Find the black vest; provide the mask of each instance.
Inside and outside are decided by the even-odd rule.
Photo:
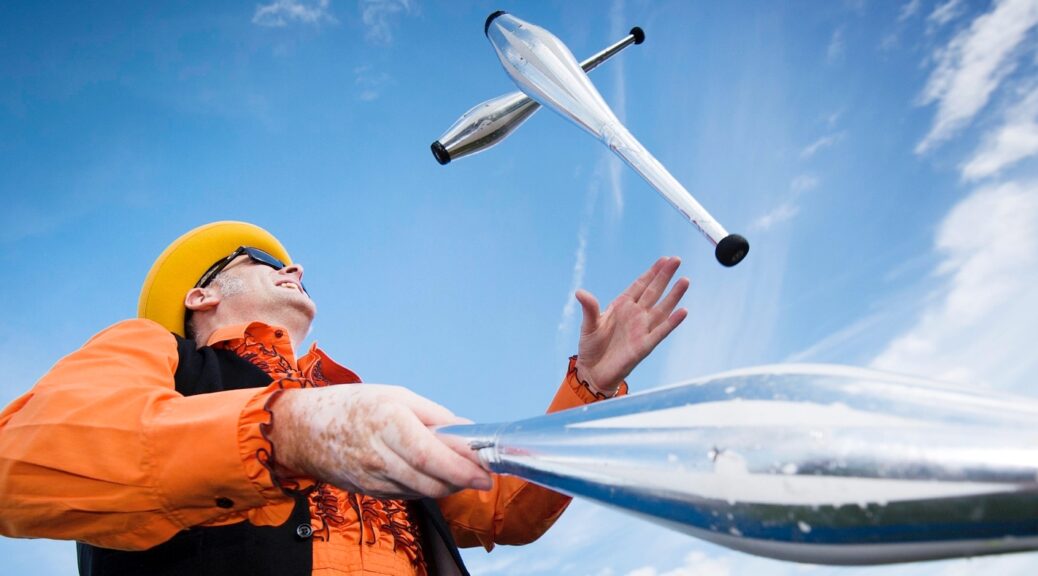
[[[312,546],[309,505],[306,495],[298,494],[291,517],[283,525],[258,527],[247,522],[215,527],[197,527],[182,531],[166,542],[144,551],[119,551],[77,542],[79,573],[84,576],[310,576],[312,571]],[[177,336],[179,362],[175,375],[175,390],[184,396],[228,390],[268,386],[272,380],[264,371],[230,351],[210,348],[195,349],[195,342]],[[469,576],[446,523],[434,500],[425,499],[414,502],[413,519],[421,529],[423,551],[429,574]]]

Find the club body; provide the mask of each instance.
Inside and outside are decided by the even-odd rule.
[[[570,120],[604,143],[662,195],[668,202],[701,231],[715,247],[715,256],[724,266],[733,266],[741,261],[749,250],[749,243],[739,234],[730,234],[709,213],[627,129],[616,117],[565,45],[548,31],[503,12],[496,12],[487,19],[485,31],[507,73],[524,93]]]
[[[495,146],[520,126],[540,108],[540,104],[521,92],[513,92],[483,102],[473,107],[464,114],[430,146],[434,156],[440,164],[445,165],[454,160]],[[643,43],[645,37],[643,31],[635,26],[626,37],[592,56],[580,64],[584,72],[589,72],[630,45]]]
[[[1033,399],[976,393],[916,379],[852,367],[824,365],[784,365],[736,371],[512,423],[450,426],[437,431],[466,440],[490,471],[515,475],[570,495],[584,497],[679,531],[747,553],[789,561],[841,565],[886,564],[1038,549],[1038,403]]]

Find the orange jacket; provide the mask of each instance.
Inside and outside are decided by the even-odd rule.
[[[270,450],[259,428],[270,419],[263,406],[283,383],[264,387],[182,397],[175,391],[173,378],[178,362],[176,339],[158,324],[141,319],[122,322],[96,335],[77,351],[62,359],[27,393],[0,412],[0,535],[73,539],[103,547],[130,550],[148,549],[193,526],[228,524],[245,520],[257,525],[278,525],[288,518],[294,502],[273,480],[258,455]],[[318,483],[311,493],[311,513],[318,519],[318,507],[334,507],[322,521],[338,528],[313,541],[314,575],[423,573],[399,546],[399,535],[387,529],[394,502],[351,494]],[[550,527],[567,505],[569,498],[512,477],[496,477],[492,491],[464,491],[438,501],[459,545],[492,548],[495,543],[518,544],[534,540]],[[327,357],[316,345],[296,361],[285,331],[257,323],[224,328],[212,336],[209,345],[240,350],[250,341],[260,349],[276,351],[277,360],[264,368],[271,374],[278,361],[310,379],[321,378],[331,383],[357,382],[356,376]],[[570,369],[548,411],[559,410],[595,401],[596,397],[577,379],[571,358]]]

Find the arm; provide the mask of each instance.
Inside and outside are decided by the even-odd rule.
[[[475,455],[459,456],[435,438],[426,426],[458,422],[447,410],[425,399],[393,387],[365,385],[283,390],[279,382],[263,387],[184,396],[176,392],[177,345],[173,336],[152,321],[132,320],[113,326],[61,361],[28,393],[0,413],[0,535],[73,539],[108,548],[135,550],[151,548],[189,527],[249,521],[256,525],[277,525],[287,520],[295,503],[271,477],[267,464],[305,482],[313,477],[370,494],[442,496],[463,487],[490,487],[490,476],[477,465]],[[275,453],[271,442],[277,442],[276,463],[268,457]]]
[[[571,358],[565,381],[548,409],[549,413],[586,404],[626,393],[625,377],[688,315],[685,309],[674,310],[690,284],[686,278],[679,279],[668,294],[660,300],[680,264],[678,258],[661,258],[609,306],[605,312],[600,312],[595,297],[584,290],[576,292],[584,313],[579,346],[580,356]],[[482,546],[489,551],[496,544],[524,544],[539,538],[557,519],[568,505],[570,498],[515,477],[494,475],[494,487],[487,492],[463,491],[438,501],[458,545],[464,547]]]
[[[0,533],[11,536],[74,539],[110,548],[145,549],[165,541],[183,528],[208,523],[225,523],[248,518],[259,524],[283,521],[291,511],[292,501],[271,483],[264,467],[242,448],[262,440],[257,431],[270,390],[248,389],[185,397],[174,391],[174,375],[178,361],[175,338],[154,322],[133,319],[116,325],[95,336],[79,350],[62,359],[31,390],[0,413]]]

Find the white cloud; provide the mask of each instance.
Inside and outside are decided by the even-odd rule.
[[[961,168],[961,173],[964,180],[971,181],[994,175],[1025,158],[1038,154],[1038,86],[1034,86],[1021,100],[1007,110],[1002,125],[987,134],[979,148]]]
[[[842,116],[844,111],[842,109],[833,112],[825,116],[824,120],[826,124],[830,129],[834,128]]]
[[[797,196],[800,194],[817,188],[820,183],[820,179],[816,176],[811,174],[804,174],[796,176],[791,182],[790,189]]]
[[[625,60],[621,57],[613,59],[610,65],[612,70],[614,90],[611,107],[618,119],[622,122],[626,122],[626,110],[627,98],[625,64]],[[622,177],[624,165],[619,158],[614,157],[610,159],[608,167],[610,188],[617,215],[622,215],[624,206],[624,193],[622,185]],[[610,10],[610,22],[611,38],[618,38],[626,34],[629,29],[627,19],[624,14],[624,0],[614,0]]]
[[[804,148],[800,154],[801,159],[806,159],[810,158],[815,154],[823,149],[828,148],[838,143],[844,138],[845,134],[844,132],[839,132],[822,136]]]
[[[409,15],[417,11],[415,3],[410,0],[359,0],[362,21],[366,29],[366,39],[375,43],[384,44],[392,43],[393,33],[392,29],[396,19],[400,15]]]
[[[783,361],[787,363],[795,363],[828,360],[834,352],[849,344],[853,344],[860,336],[876,326],[883,316],[877,314],[867,316],[821,339],[810,346],[791,355]]]
[[[914,16],[919,10],[922,4],[922,0],[911,0],[903,4],[898,16],[898,22],[903,22]]]
[[[629,572],[626,576],[728,576],[734,573],[732,565],[726,557],[712,557],[698,551],[694,551],[687,554],[682,565],[660,573],[653,567],[640,568]]]
[[[578,234],[578,246],[575,253],[575,260],[571,275],[571,280],[567,298],[558,327],[558,332],[563,333],[568,332],[579,304],[573,295],[583,284],[586,266],[587,232],[587,226],[583,224]]]
[[[305,24],[318,25],[324,22],[336,24],[337,20],[329,13],[330,0],[319,0],[314,4],[309,4],[295,0],[277,0],[269,4],[257,6],[252,19],[253,24],[268,27],[283,27],[294,21]]]
[[[770,211],[754,220],[750,227],[754,231],[765,232],[779,224],[790,220],[799,213],[798,199],[801,194],[816,189],[820,182],[819,178],[811,174],[802,174],[794,178],[790,184],[790,197],[785,201]]]
[[[612,156],[608,161],[609,183],[615,208],[617,215],[622,215],[624,204],[624,197],[623,182],[622,178],[625,165],[618,157]]]
[[[826,52],[826,59],[829,64],[834,64],[842,61],[845,53],[844,27],[840,25],[832,34]]]
[[[950,22],[963,13],[962,0],[947,0],[947,1],[935,7],[931,13],[927,18],[928,25],[935,27],[943,26]]]
[[[768,231],[776,225],[790,220],[799,213],[799,207],[790,200],[781,204],[772,210],[756,219],[751,225],[751,230],[763,232]]]
[[[606,185],[613,186],[618,177],[613,175],[615,156],[603,151],[588,183],[585,195],[585,201],[578,231],[578,243],[574,256],[574,265],[572,269],[570,285],[557,329],[557,334],[560,338],[568,333],[579,308],[579,304],[574,297],[575,291],[583,286],[587,261],[587,248],[591,219],[595,213],[598,197],[604,181]]]
[[[603,153],[587,191],[585,206],[578,234],[578,245],[576,250],[569,289],[567,297],[557,329],[559,335],[567,334],[573,324],[579,305],[574,296],[575,291],[583,286],[586,266],[587,243],[590,223],[598,197],[600,183],[604,177],[611,193],[616,214],[622,216],[624,204],[624,194],[622,180],[625,164],[615,155]],[[626,77],[622,58],[616,58],[610,64],[614,74],[614,89],[612,109],[621,122],[625,121],[626,99]],[[610,8],[610,37],[620,37],[626,33],[627,20],[624,14],[624,0],[614,0]]]
[[[369,102],[378,99],[383,88],[392,82],[392,78],[388,73],[374,70],[371,65],[364,65],[354,68],[354,84],[358,89],[357,98],[362,101]]]
[[[1015,52],[1038,21],[1038,4],[1032,0],[1003,0],[996,2],[992,10],[974,20],[972,24],[954,37],[949,44],[934,55],[937,65],[930,77],[919,100],[922,105],[937,103],[937,111],[931,130],[916,147],[916,153],[923,153],[949,137],[956,131],[967,124],[987,103],[991,94],[1015,67],[1017,60]]]
[[[884,35],[881,40],[878,48],[883,51],[890,51],[896,49],[900,44],[900,35],[908,20],[912,19],[919,11],[922,5],[922,0],[912,0],[903,3],[897,17],[895,25],[895,29]]]
[[[1031,377],[1038,366],[1038,355],[1030,353],[1029,345],[1021,347],[1024,342],[1033,342],[1034,326],[1038,325],[1038,181],[1025,184],[1007,183],[978,189],[954,207],[941,224],[935,245],[943,259],[936,272],[946,282],[930,296],[917,323],[892,341],[872,363],[874,367],[946,380],[993,386],[1002,389],[1020,389],[1032,385]]]

